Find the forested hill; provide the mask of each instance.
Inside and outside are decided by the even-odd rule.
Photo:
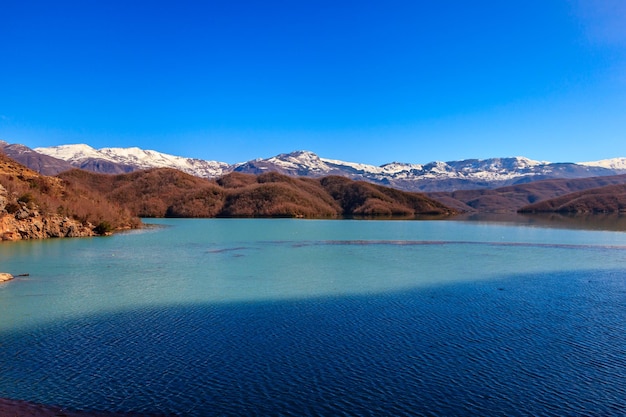
[[[330,176],[318,179],[306,178],[297,178],[275,173],[256,175],[233,172],[216,180],[206,180],[170,168],[161,168],[127,174],[113,175],[98,174],[79,170],[63,172],[58,176],[74,188],[95,191],[113,203],[123,206],[133,214],[142,217],[282,217],[335,218],[345,216],[397,216],[410,217],[424,215],[442,216],[454,214],[458,212],[420,193],[406,192],[365,182]]]
[[[555,198],[546,200],[533,204],[522,207],[518,212],[525,213],[540,213],[553,212],[573,214],[594,213],[626,213],[626,184],[619,184],[594,188],[579,192],[571,193]]]
[[[453,192],[442,192],[426,194],[446,205],[461,211],[486,212],[515,212],[523,208],[524,212],[541,211],[552,211],[556,210],[573,212],[596,212],[617,211],[618,205],[614,204],[618,200],[612,199],[613,203],[608,203],[607,197],[613,194],[617,195],[622,194],[622,202],[624,197],[620,187],[626,183],[626,175],[616,175],[587,178],[546,180],[486,190],[461,190]],[[577,207],[566,208],[566,200],[578,200]],[[559,198],[552,203],[547,201]],[[585,203],[579,204],[584,197]]]

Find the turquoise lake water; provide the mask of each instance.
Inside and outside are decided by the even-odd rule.
[[[625,415],[626,407],[626,232],[539,227],[526,224],[468,221],[398,221],[242,219],[164,220],[148,220],[156,227],[109,237],[0,244],[0,271],[31,274],[0,285],[0,396],[79,409],[197,416],[248,415]]]

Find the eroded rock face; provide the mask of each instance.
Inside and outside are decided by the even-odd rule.
[[[37,208],[27,204],[13,201],[11,210],[7,206],[10,201],[7,190],[0,183],[0,240],[15,240],[40,239],[58,237],[77,237],[94,236],[93,225],[88,223],[84,225],[81,222],[65,217],[53,215],[43,216]]]
[[[13,208],[8,210],[7,205],[10,202],[7,190],[0,183],[0,240],[46,239],[52,237],[73,237],[94,236],[93,225],[88,223],[84,225],[78,221],[66,217],[56,216],[43,216],[37,208],[24,203],[16,202],[12,203]]]
[[[7,202],[8,202],[7,197],[7,192],[5,188],[0,183],[0,213],[2,213],[5,209]]]
[[[16,240],[39,239],[62,237],[81,237],[94,236],[93,225],[88,223],[85,225],[75,220],[59,216],[42,216],[38,213],[34,211],[29,212],[26,216],[20,211],[13,215],[9,214],[0,215],[0,240]]]

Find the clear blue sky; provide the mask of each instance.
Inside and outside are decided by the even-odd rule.
[[[621,0],[427,1],[258,0],[154,1],[52,1],[2,0],[0,7],[0,139],[33,147],[85,142],[93,147],[140,147],[173,154],[233,163],[300,149],[310,150],[324,157],[377,164],[395,161],[422,163],[433,161],[522,155],[535,159],[555,161],[582,161],[626,156],[626,2]]]

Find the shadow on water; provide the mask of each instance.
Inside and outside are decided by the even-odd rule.
[[[65,406],[73,409],[200,416],[281,415],[588,415],[623,415],[626,392],[626,332],[626,280],[623,271],[580,271],[507,277],[496,281],[480,281],[370,296],[332,297],[305,300],[171,306],[84,317],[41,327],[1,334],[0,396]]]

